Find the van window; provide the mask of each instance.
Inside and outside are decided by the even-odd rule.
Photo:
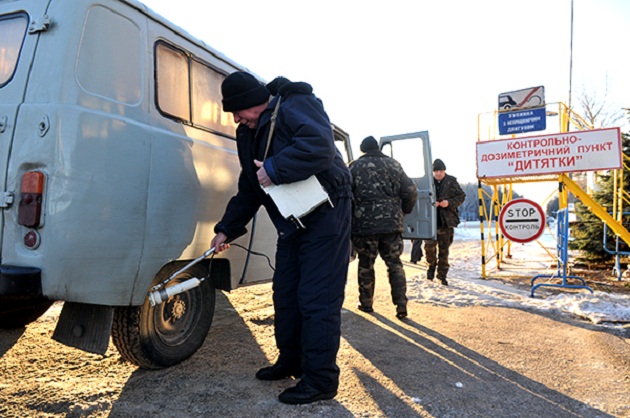
[[[111,99],[124,104],[139,104],[142,96],[142,76],[144,72],[142,66],[141,37],[139,28],[130,20],[103,7],[97,6],[90,9],[86,17],[79,52],[77,66],[77,79],[81,87],[88,93]]]
[[[188,60],[186,56],[183,52],[170,47],[163,43],[158,43],[156,50],[156,92],[158,108],[163,112],[180,120],[186,122],[190,122],[189,82],[188,67]]]
[[[425,159],[422,142],[417,140],[417,138],[413,138],[411,139],[402,139],[386,143],[382,148],[382,152],[391,157],[395,158],[403,167],[407,175],[411,178],[424,178],[427,174],[423,162]]]
[[[231,121],[232,117],[222,111],[222,106],[220,102],[222,97],[220,86],[225,77],[208,66],[198,61],[192,61],[192,88],[193,124],[225,133],[233,133],[234,126]]]
[[[350,162],[350,158],[343,142],[335,140],[334,143],[337,149],[341,155],[343,160],[346,164]]]
[[[170,46],[163,42],[159,42],[156,46],[156,91],[157,105],[160,111],[167,116],[187,124],[233,137],[235,126],[232,116],[222,111],[220,86],[225,77],[223,73],[216,70],[206,63],[194,58],[183,50]]]
[[[0,87],[8,83],[13,76],[18,60],[21,48],[26,31],[28,22],[25,16],[15,16],[8,18],[0,18]]]

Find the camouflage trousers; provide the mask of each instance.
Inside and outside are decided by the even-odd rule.
[[[449,247],[453,241],[454,233],[454,228],[438,228],[437,233],[437,240],[425,240],[424,253],[425,251],[426,261],[429,266],[427,272],[427,278],[432,280],[435,276],[436,268],[437,266],[437,278],[440,280],[446,280],[450,265],[448,260],[449,256]]]
[[[356,235],[352,237],[353,246],[359,258],[358,269],[359,297],[359,301],[362,306],[368,307],[372,307],[375,284],[375,279],[374,264],[378,254],[385,263],[388,269],[388,273],[391,290],[391,295],[393,303],[397,306],[406,306],[407,302],[406,291],[406,277],[400,257],[403,251],[403,240],[400,233],[390,233],[388,234],[379,234],[363,236]]]

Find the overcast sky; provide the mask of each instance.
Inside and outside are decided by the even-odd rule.
[[[292,80],[309,82],[323,102],[333,122],[349,133],[355,150],[365,136],[372,135],[376,137],[429,130],[434,158],[445,160],[448,172],[463,182],[476,182],[475,151],[479,128],[487,137],[488,125],[478,126],[478,116],[496,111],[499,93],[544,85],[546,103],[569,102],[570,74],[573,105],[584,90],[603,99],[607,88],[607,102],[616,108],[630,107],[630,55],[626,52],[630,41],[630,0],[574,0],[573,67],[570,71],[571,0],[531,0],[524,2],[497,0],[412,0],[366,1],[322,0],[312,1],[278,0],[203,1],[199,0],[142,0],[147,6],[266,80],[282,75]],[[547,120],[550,134],[559,132],[557,117]]]

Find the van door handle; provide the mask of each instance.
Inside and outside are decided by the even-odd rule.
[[[0,133],[2,133],[6,130],[8,118],[5,114],[4,116],[0,117]]]

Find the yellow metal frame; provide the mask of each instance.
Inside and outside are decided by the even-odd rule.
[[[624,241],[630,245],[630,232],[623,226],[621,221],[612,216],[600,205],[593,199],[578,185],[565,174],[561,174],[559,177],[559,182],[564,186],[563,189],[566,189],[572,193],[599,218],[604,222]],[[621,215],[621,211],[617,211],[617,215]]]
[[[630,205],[630,195],[624,188],[624,170],[630,170],[630,157],[622,153],[623,157],[622,163],[623,167],[619,170],[614,170],[613,177],[613,216],[617,222],[622,222],[623,208],[625,203]]]
[[[480,222],[481,246],[481,275],[483,279],[487,278],[487,265],[491,260],[495,260],[497,269],[501,270],[501,263],[505,257],[511,258],[511,241],[505,239],[501,233],[498,221],[499,214],[504,205],[512,200],[513,188],[514,183],[525,183],[559,181],[559,208],[563,209],[568,207],[568,191],[581,201],[598,217],[603,221],[623,240],[630,245],[630,232],[622,225],[623,203],[630,204],[630,194],[623,189],[624,179],[623,168],[630,170],[630,158],[623,154],[623,166],[621,170],[614,170],[614,184],[613,215],[609,214],[603,207],[596,202],[577,184],[566,174],[556,174],[516,177],[496,178],[489,179],[485,178],[478,179],[479,218]],[[547,104],[547,115],[559,115],[559,132],[563,133],[568,131],[570,124],[588,129],[594,129],[589,123],[562,102]],[[482,117],[487,117],[490,113],[478,115],[478,141],[493,140],[498,136],[498,126],[497,122],[499,111],[495,111],[491,113],[493,121],[489,126],[487,139],[482,139],[481,133]],[[490,197],[491,206],[490,211],[486,210],[484,203],[484,194]],[[537,241],[553,260],[557,262],[557,255],[552,254],[543,244]],[[483,184],[492,187],[492,196],[488,195],[483,189]],[[502,187],[502,200],[499,202],[499,191]],[[555,193],[554,190],[545,200],[549,200]],[[553,108],[557,104],[557,112],[548,110]],[[494,237],[490,233],[494,226]]]

